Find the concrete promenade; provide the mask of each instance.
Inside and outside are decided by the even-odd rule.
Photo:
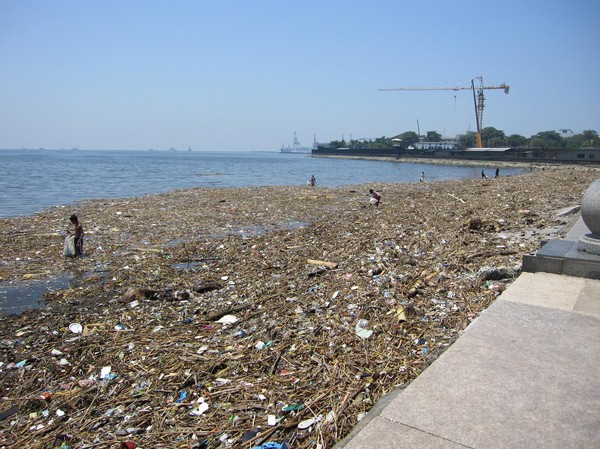
[[[512,448],[600,448],[600,281],[556,274],[523,272],[465,331],[454,344],[405,389],[392,392],[382,399],[348,437],[336,445],[335,449],[442,448]],[[580,220],[567,237],[575,238],[587,229]]]

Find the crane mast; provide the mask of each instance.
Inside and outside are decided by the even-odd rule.
[[[388,88],[379,88],[379,91],[415,91],[446,90],[458,91],[463,90],[472,90],[474,102],[477,129],[476,138],[476,148],[483,148],[482,137],[483,121],[482,121],[484,105],[484,90],[491,89],[503,89],[505,94],[508,94],[510,86],[504,83],[493,86],[484,86],[482,76],[471,79],[471,86],[466,87],[462,86],[448,87],[410,87]],[[476,87],[476,80],[480,81]]]

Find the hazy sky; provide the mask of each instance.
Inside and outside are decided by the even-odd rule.
[[[225,150],[276,150],[283,144],[291,144],[295,130],[302,145],[311,146],[314,136],[323,143],[334,139],[390,136],[406,131],[431,130],[450,136],[477,128],[471,91],[379,92],[378,87],[469,86],[473,77],[483,76],[485,85],[510,84],[510,94],[487,89],[483,125],[528,137],[540,131],[569,128],[576,132],[591,129],[600,131],[600,3],[596,0],[506,0],[502,1],[460,0],[304,0],[34,1],[0,0],[0,148],[164,149]]]

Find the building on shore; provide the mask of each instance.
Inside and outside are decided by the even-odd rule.
[[[460,147],[458,140],[454,139],[447,139],[437,142],[433,142],[421,141],[408,146],[408,150],[458,150]]]
[[[594,148],[563,150],[551,150],[539,148],[521,147],[462,148],[450,146],[446,148],[434,148],[410,146],[406,148],[399,146],[387,148],[334,148],[327,145],[321,145],[317,148],[312,150],[312,156],[362,157],[381,157],[401,159],[406,158],[431,158],[443,160],[465,160],[498,161],[558,162],[573,162],[585,164],[600,164],[600,148]]]
[[[594,162],[600,163],[600,149],[596,148],[581,148],[583,149],[571,150],[559,150],[557,153],[557,159],[561,160],[570,161],[582,161]]]

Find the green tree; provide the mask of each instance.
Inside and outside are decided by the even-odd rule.
[[[376,138],[373,142],[371,146],[373,148],[379,149],[382,148],[388,148],[392,147],[393,143],[391,138],[388,138],[384,136],[382,137]]]
[[[354,139],[353,139],[349,141],[349,147],[352,148],[365,148],[366,146],[364,142],[360,140]]]
[[[401,139],[403,143],[406,147],[420,141],[418,134],[413,131],[407,131],[397,136],[397,138]]]
[[[583,134],[576,134],[564,139],[564,146],[566,149],[573,150],[580,149],[584,143],[585,142],[585,138]]]
[[[514,134],[507,137],[507,144],[511,147],[522,147],[527,146],[528,142],[527,138],[518,134]]]
[[[555,131],[544,131],[538,133],[530,138],[530,145],[534,147],[545,149],[560,149],[562,146],[563,140],[561,136]]]
[[[582,134],[584,138],[584,141],[581,146],[587,148],[596,148],[600,147],[600,139],[597,132],[592,130],[587,130],[582,133]]]
[[[475,146],[476,140],[476,133],[472,131],[471,131],[466,132],[466,133],[458,135],[458,141],[461,147],[464,148],[471,148]]]
[[[600,139],[596,131],[591,130],[587,130],[579,134],[575,134],[570,137],[563,139],[563,147],[567,149],[574,150],[582,148],[589,148],[598,147],[600,144]]]
[[[564,139],[555,131],[544,131],[536,134],[528,139],[523,136],[516,134],[506,137],[504,131],[491,127],[487,127],[482,130],[482,140],[486,146],[496,146],[507,145],[513,147],[522,147],[527,146],[549,150],[555,150],[563,148],[571,149],[588,148],[600,148],[600,138],[597,131],[588,130]],[[393,139],[383,136],[372,140],[352,140],[348,143],[344,140],[334,140],[329,143],[329,148],[371,148],[376,149],[393,147]],[[475,146],[476,140],[476,132],[469,131],[456,137],[461,148],[470,148]],[[419,137],[414,131],[406,131],[395,137],[402,139],[402,146],[406,147],[419,141]],[[442,135],[435,131],[428,131],[425,138],[431,142],[438,142],[442,141]]]
[[[330,142],[330,147],[333,148],[343,148],[347,146],[345,140],[339,141],[340,140],[335,140]]]
[[[493,127],[486,127],[482,129],[482,139],[484,146],[489,147],[496,147],[501,146],[505,144],[506,139],[504,131],[499,130]]]
[[[436,131],[427,131],[426,136],[426,140],[429,142],[438,142],[442,141],[442,135]]]

